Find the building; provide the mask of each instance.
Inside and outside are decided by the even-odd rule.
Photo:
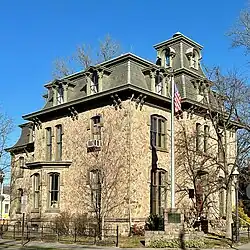
[[[125,54],[63,78],[54,80],[46,85],[45,105],[41,110],[22,116],[28,122],[19,126],[23,132],[15,145],[8,149],[12,156],[11,205],[10,217],[15,220],[19,218],[24,211],[33,220],[49,220],[64,211],[73,214],[85,214],[92,215],[99,211],[103,219],[108,223],[121,223],[125,231],[134,223],[144,223],[149,214],[163,214],[164,210],[170,207],[170,112],[171,108],[170,95],[171,90],[170,85],[172,70],[174,70],[174,80],[182,98],[183,116],[175,119],[176,129],[175,133],[176,147],[176,207],[192,217],[194,193],[198,197],[195,202],[198,208],[204,207],[205,183],[212,170],[214,179],[224,178],[222,174],[209,165],[209,161],[217,159],[217,143],[212,143],[213,129],[204,112],[200,112],[198,108],[205,109],[207,102],[215,103],[217,97],[209,92],[211,84],[207,79],[200,65],[202,46],[178,32],[169,39],[154,46],[157,54],[156,64],[130,53]],[[192,136],[195,136],[194,148],[197,161],[190,168],[196,167],[199,183],[194,185],[192,178],[188,179],[188,172],[181,167],[185,165],[185,150],[178,147],[184,143],[181,133],[184,124],[191,137],[188,140],[193,141]],[[222,188],[211,193],[204,214],[213,218],[222,218],[225,214],[225,195]],[[235,130],[231,129],[228,137],[233,148],[235,148]],[[198,151],[211,156],[202,166],[196,166],[205,156],[196,152]],[[235,151],[230,151],[232,161],[235,157]],[[25,205],[21,206],[22,200]]]

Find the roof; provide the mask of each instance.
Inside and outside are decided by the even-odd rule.
[[[201,49],[203,48],[203,46],[186,36],[179,32],[178,32],[174,34],[172,38],[169,39],[159,43],[155,45],[154,46],[155,49],[157,49],[164,45],[167,45],[174,42],[181,40],[183,40],[190,44],[192,44],[196,46]]]

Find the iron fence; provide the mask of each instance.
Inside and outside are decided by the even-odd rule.
[[[25,220],[23,225],[22,221],[6,221],[0,225],[0,232],[1,238],[6,239],[12,239],[26,241],[44,241],[48,242],[50,241],[54,242],[75,243],[90,245],[97,245],[118,246],[119,238],[119,230],[118,226],[114,227],[108,227],[100,230],[97,224],[91,223],[68,222],[59,224],[54,222],[48,221],[29,221]]]

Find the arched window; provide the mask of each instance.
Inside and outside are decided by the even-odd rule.
[[[196,123],[196,151],[201,151],[202,149],[202,145],[201,130],[201,125],[200,123]]]
[[[98,76],[97,72],[93,72],[91,79],[91,86],[90,84],[91,93],[94,94],[99,92]]]
[[[17,176],[21,178],[23,177],[24,171],[24,157],[20,156],[22,157],[19,157],[19,163],[18,172]]]
[[[156,115],[152,115],[151,118],[151,125],[150,129],[151,135],[151,144],[155,146],[157,148],[161,148],[165,149],[166,147],[166,120],[164,117]]]
[[[62,85],[63,84],[59,84],[57,90],[57,104],[61,104],[64,103],[64,89]]]
[[[170,50],[168,47],[165,51],[165,65],[166,67],[170,67],[171,65],[171,59]]]
[[[163,93],[163,79],[162,74],[161,76],[159,72],[157,72],[155,76],[155,89],[156,93],[162,95]]]
[[[192,61],[193,60],[192,66],[196,69],[200,68],[199,67],[199,54],[197,50],[194,50],[193,53]]]

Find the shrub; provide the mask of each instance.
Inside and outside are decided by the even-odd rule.
[[[147,220],[146,222],[145,229],[147,230],[156,231],[160,230],[158,231],[163,231],[164,229],[164,220],[163,216],[159,215],[150,215]]]
[[[132,235],[137,236],[144,236],[145,234],[145,228],[143,226],[139,226],[136,224],[135,223],[132,227],[131,231]]]
[[[68,235],[70,231],[70,225],[71,217],[69,213],[67,212],[62,212],[61,214],[55,217],[54,222],[54,226],[53,228],[55,232],[59,235]]]
[[[167,240],[161,239],[157,239],[159,240],[152,241],[150,245],[150,247],[155,248],[179,248],[181,247],[179,239]],[[203,240],[201,239],[197,240],[186,240],[185,242],[185,246],[188,248],[204,248],[206,246]]]

